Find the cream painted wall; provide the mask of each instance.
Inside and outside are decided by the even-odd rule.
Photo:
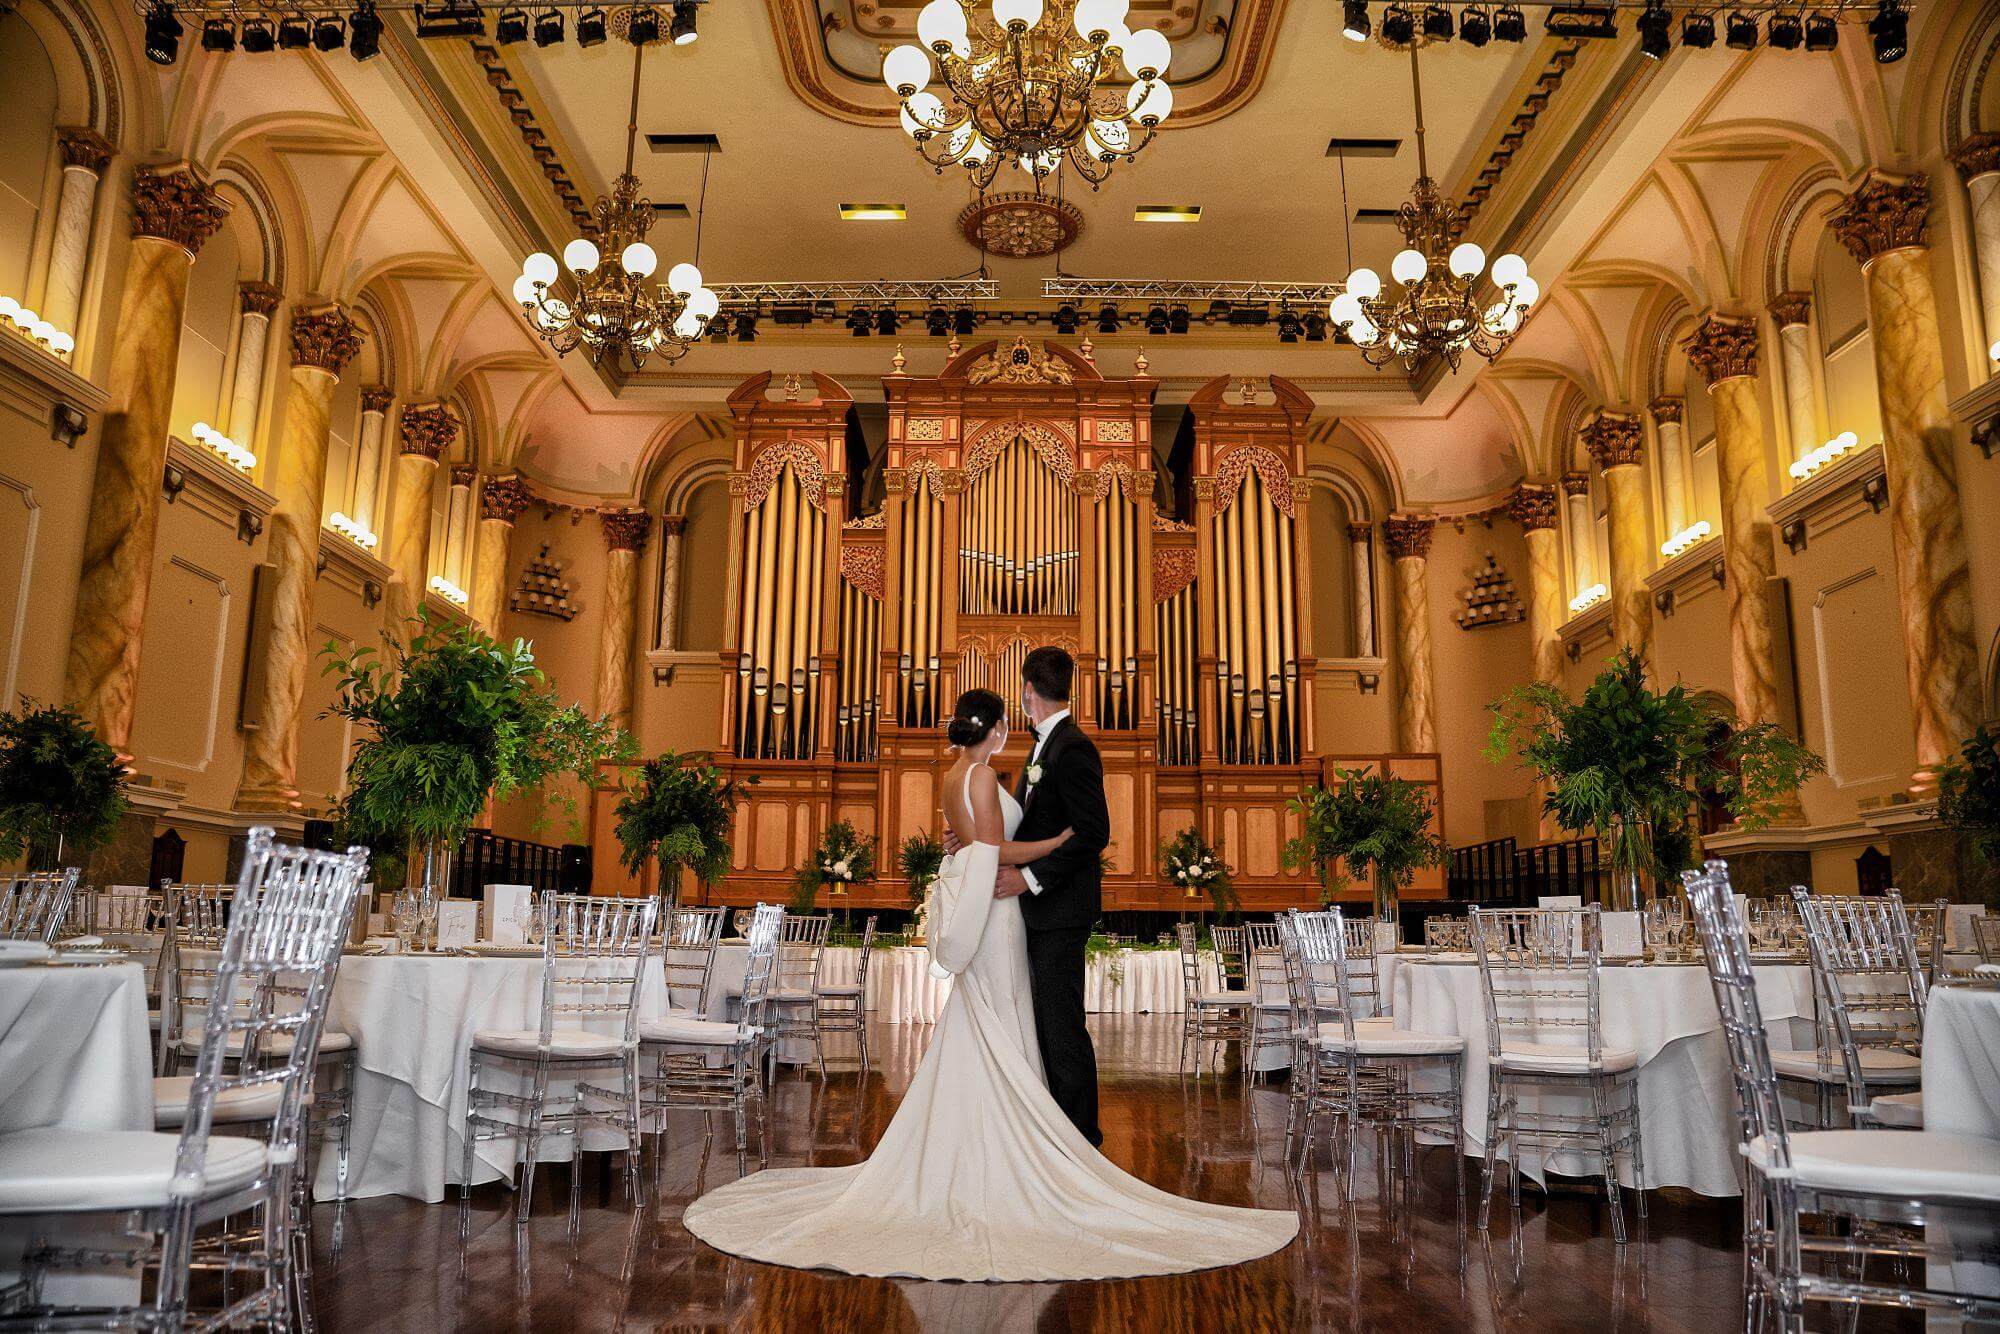
[[[23,700],[44,704],[59,703],[99,429],[99,415],[92,413],[88,430],[72,449],[50,439],[50,412],[56,401],[73,401],[47,381],[23,369],[32,354],[22,349],[19,358],[0,357],[0,688],[7,691],[0,705],[10,710]]]

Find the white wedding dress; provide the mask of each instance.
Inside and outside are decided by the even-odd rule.
[[[929,924],[933,957],[957,979],[917,1074],[869,1159],[851,1167],[765,1170],[719,1188],[695,1201],[684,1214],[688,1230],[718,1250],[769,1263],[879,1277],[989,1281],[1090,1280],[1176,1273],[1244,1262],[1284,1248],[1298,1232],[1295,1213],[1204,1204],[1161,1192],[1121,1171],[1087,1142],[1047,1093],[1036,1043],[1023,919],[1017,898],[994,899],[999,849],[975,842],[945,860],[934,887]],[[1002,788],[1004,827],[1011,840],[1021,809]]]

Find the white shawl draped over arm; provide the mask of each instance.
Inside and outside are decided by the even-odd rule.
[[[991,906],[997,878],[999,849],[996,845],[974,842],[944,860],[935,881],[926,925],[933,967],[953,976],[963,972],[970,964],[980,944]]]

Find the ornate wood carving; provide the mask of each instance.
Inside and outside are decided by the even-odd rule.
[[[1013,343],[1005,348],[998,347],[972,366],[967,376],[967,385],[1068,385],[1074,383],[1074,373],[1068,364],[1048,352],[1045,346],[1038,342],[1031,344],[1024,335],[1017,335]]]
[[[885,596],[885,555],[880,545],[842,544],[840,556],[840,571],[844,580],[861,591],[879,600]]]
[[[1902,179],[1871,171],[1848,197],[1846,203],[1828,221],[1840,241],[1862,265],[1893,249],[1926,246],[1930,191],[1927,175],[1921,172]]]
[[[532,489],[516,474],[489,478],[480,494],[481,518],[513,524],[534,501]]]
[[[385,386],[375,385],[362,388],[360,399],[361,411],[365,414],[386,414],[394,400],[393,390]]]
[[[1382,520],[1382,529],[1385,545],[1392,559],[1427,559],[1436,525],[1436,517],[1428,514],[1393,514]]]
[[[1602,469],[1623,466],[1635,466],[1643,461],[1643,434],[1639,420],[1635,415],[1601,412],[1584,426],[1581,433],[1585,449]]]
[[[329,303],[318,306],[294,309],[291,325],[291,360],[293,365],[317,368],[337,378],[360,350],[363,335],[340,303]]]
[[[282,299],[282,292],[278,287],[261,281],[251,280],[239,284],[240,309],[247,314],[255,314],[268,317],[274,313]]]
[[[1772,301],[1770,309],[1774,321],[1779,328],[1807,325],[1809,319],[1812,301],[1811,294],[1805,291],[1789,291],[1778,294]]]
[[[1194,548],[1185,546],[1155,547],[1153,555],[1153,598],[1156,603],[1165,601],[1177,595],[1191,585],[1197,575],[1197,553]]]
[[[64,169],[78,168],[100,176],[115,153],[115,148],[109,140],[92,127],[60,127],[57,131],[58,150]]]
[[[1249,472],[1256,471],[1273,504],[1288,517],[1296,517],[1296,497],[1292,479],[1284,460],[1272,450],[1257,445],[1239,445],[1222,456],[1215,480],[1215,508],[1218,515],[1230,508],[1241,493],[1242,483]]]
[[[428,404],[405,406],[399,417],[400,453],[438,460],[456,440],[460,424],[454,413],[442,401]]]
[[[826,475],[818,453],[810,445],[795,439],[786,439],[769,445],[760,451],[747,475],[741,492],[743,509],[747,511],[760,505],[783,469],[789,463],[796,471],[809,501],[815,508],[824,509]]]
[[[1507,506],[1508,513],[1527,531],[1552,529],[1558,527],[1560,506],[1559,496],[1556,486],[1523,482],[1517,487]]]
[[[968,481],[991,466],[1005,447],[1018,437],[1026,440],[1039,458],[1067,484],[1073,485],[1076,477],[1076,461],[1069,441],[1050,425],[1038,422],[995,422],[971,440],[965,452],[964,473]]]
[[[599,516],[608,551],[643,552],[650,535],[653,516],[641,509],[601,510]]]
[[[142,165],[136,169],[133,184],[134,209],[133,236],[162,239],[181,246],[192,255],[220,228],[229,210],[228,204],[213,190],[200,170],[188,162],[161,166]]]
[[[1682,345],[1690,362],[1711,386],[1725,379],[1756,376],[1758,361],[1758,336],[1755,324],[1747,320],[1726,319],[1711,313],[1706,316]]]

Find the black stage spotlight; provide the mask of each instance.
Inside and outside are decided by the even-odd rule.
[[[1325,341],[1330,323],[1325,315],[1317,312],[1310,312],[1303,319],[1305,337],[1307,341]]]
[[[379,53],[380,39],[383,29],[383,22],[371,0],[365,0],[352,15],[349,24],[349,48],[352,55],[357,61],[366,61]]]
[[[284,16],[279,20],[277,39],[279,48],[285,50],[305,50],[311,45],[311,28],[308,20],[303,15]]]
[[[1407,46],[1415,37],[1415,24],[1411,11],[1399,4],[1390,6],[1383,16],[1382,29],[1384,40],[1395,46]]]
[[[689,45],[697,40],[697,0],[675,0],[669,34],[672,44],[679,46]]]
[[[417,36],[424,39],[445,38],[477,38],[485,36],[484,15],[476,0],[439,0],[438,4],[416,4],[414,14]]]
[[[627,34],[629,42],[634,46],[647,45],[658,41],[661,34],[660,17],[657,11],[649,7],[639,7],[630,11],[629,25]]]
[[[1281,305],[1277,317],[1278,340],[1283,343],[1293,343],[1298,342],[1303,331],[1302,322],[1296,313],[1287,305]]]
[[[1484,47],[1490,39],[1492,34],[1492,22],[1483,6],[1468,6],[1461,15],[1459,22],[1459,38],[1474,48]]]
[[[740,343],[756,341],[757,314],[753,309],[736,312],[734,319],[736,340]]]
[[[604,11],[600,7],[579,13],[575,25],[576,40],[580,47],[589,48],[602,44],[606,40],[607,28],[607,19]]]
[[[1120,326],[1118,307],[1113,303],[1105,303],[1101,308],[1097,318],[1097,331],[1104,334],[1116,334]]]
[[[934,337],[944,337],[951,329],[951,313],[941,306],[932,306],[926,311],[925,324],[927,335]]]
[[[1647,56],[1656,60],[1662,60],[1669,54],[1671,17],[1663,2],[1652,0],[1636,21],[1642,52]]]
[[[145,19],[145,54],[152,63],[169,66],[177,61],[179,50],[179,42],[183,32],[182,24],[175,16],[171,5],[161,0],[148,10]]]
[[[215,18],[204,20],[201,44],[204,51],[219,53],[226,53],[234,50],[236,46],[236,33],[234,27],[226,20]]]
[[[316,19],[313,26],[312,45],[318,52],[327,53],[339,50],[346,42],[345,24],[338,15],[322,15]]]
[[[1154,303],[1148,310],[1145,319],[1145,329],[1149,335],[1162,336],[1168,332],[1170,315],[1164,304]]]
[[[1901,59],[1907,54],[1908,15],[1898,0],[1883,0],[1875,16],[1869,20],[1868,27],[1872,38],[1875,58],[1880,63],[1892,63]]]
[[[1493,20],[1493,37],[1500,42],[1519,43],[1525,40],[1526,30],[1525,17],[1517,5],[1509,4],[1497,10]]]
[[[1716,35],[1713,14],[1690,12],[1683,17],[1681,44],[1686,48],[1705,50],[1713,47]]]
[[[271,52],[275,47],[275,33],[268,20],[260,18],[244,20],[241,31],[241,45],[244,52],[261,54]]]
[[[529,28],[528,16],[524,11],[517,8],[502,11],[496,20],[495,31],[496,41],[501,44],[514,44],[527,40]]]
[[[892,305],[884,305],[878,311],[876,317],[876,331],[884,336],[897,334],[900,326],[900,318],[897,309]]]
[[[1449,41],[1454,34],[1454,20],[1451,12],[1443,3],[1432,3],[1427,6],[1422,16],[1422,30],[1426,38],[1431,41]]]
[[[855,305],[846,320],[846,326],[854,337],[868,337],[873,331],[874,324],[872,315],[865,306]]]
[[[1789,14],[1774,13],[1768,18],[1766,36],[1768,42],[1773,48],[1789,51],[1799,49],[1803,40],[1803,28],[1800,16],[1795,13]]]
[[[1343,9],[1344,14],[1342,29],[1343,35],[1352,41],[1365,42],[1371,34],[1371,26],[1368,14],[1366,0],[1344,0]]]
[[[1168,330],[1170,334],[1183,335],[1189,331],[1189,313],[1186,307],[1177,305],[1170,311]]]
[[[1815,11],[1805,20],[1804,39],[1805,49],[1809,52],[1828,52],[1836,49],[1839,40],[1837,23],[1830,15]]]
[[[561,11],[550,9],[537,15],[533,22],[533,39],[537,47],[545,47],[562,42],[564,35],[564,19]]]
[[[974,332],[977,318],[973,309],[969,307],[960,307],[953,313],[953,331],[960,336],[969,336]]]
[[[1758,42],[1758,31],[1755,19],[1749,15],[1739,11],[1731,14],[1727,20],[1725,43],[1728,48],[1740,51],[1754,50]]]
[[[1055,332],[1062,335],[1073,335],[1080,325],[1080,315],[1073,303],[1064,301],[1051,316]]]

